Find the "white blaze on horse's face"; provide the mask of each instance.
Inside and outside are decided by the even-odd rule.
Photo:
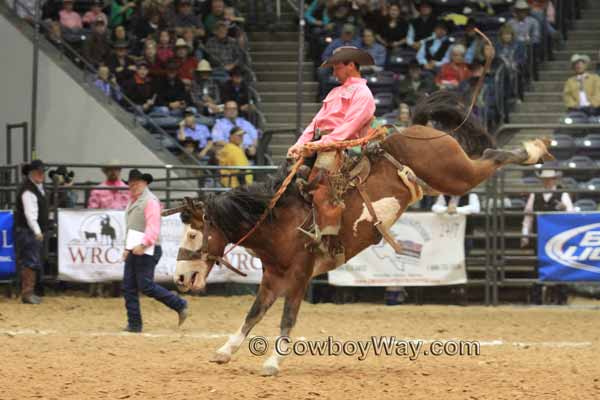
[[[174,277],[174,282],[181,291],[186,292],[190,290],[204,290],[206,283],[206,278],[210,270],[211,265],[200,259],[191,260],[179,259],[178,255]],[[192,229],[191,225],[185,225],[184,233],[180,245],[180,249],[187,250],[194,252],[199,252],[202,246],[203,240],[203,231]]]

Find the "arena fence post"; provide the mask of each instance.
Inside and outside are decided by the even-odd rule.
[[[40,0],[35,0],[34,25],[33,55],[32,72],[32,82],[31,105],[31,158],[36,159],[36,144],[37,122],[37,109],[38,75],[39,59],[40,29]]]

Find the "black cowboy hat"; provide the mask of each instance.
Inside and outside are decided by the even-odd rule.
[[[36,170],[40,170],[44,171],[47,170],[47,167],[42,160],[38,159],[35,160],[34,159],[31,163],[25,164],[23,165],[21,169],[23,175],[27,175],[32,171]]]
[[[63,166],[60,166],[55,169],[50,171],[49,172],[48,174],[51,179],[55,179],[54,178],[55,175],[59,175],[64,177],[65,181],[71,181],[74,177],[75,175],[73,171],[68,171],[67,167]]]
[[[128,183],[131,183],[132,181],[141,180],[145,181],[148,184],[152,183],[153,179],[152,175],[147,173],[143,173],[137,169],[133,169],[129,171]]]
[[[330,67],[337,63],[342,62],[354,62],[362,66],[375,65],[374,60],[372,56],[367,52],[363,50],[353,46],[343,46],[334,50],[332,55],[319,66],[322,67]]]

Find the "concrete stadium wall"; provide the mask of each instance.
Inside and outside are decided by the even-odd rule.
[[[39,64],[37,130],[37,156],[48,162],[81,163],[104,163],[111,159],[117,159],[124,163],[133,164],[161,164],[165,163],[108,110],[65,71],[41,50]],[[0,165],[6,163],[5,127],[7,123],[30,122],[31,102],[33,46],[31,41],[10,22],[4,15],[0,15],[0,41],[3,53],[0,63]],[[95,170],[77,171],[78,178],[88,180],[98,180],[102,178],[101,173]],[[21,162],[22,146],[19,138],[13,145],[13,162]]]

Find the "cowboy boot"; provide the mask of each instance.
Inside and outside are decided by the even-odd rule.
[[[35,282],[36,274],[34,270],[27,267],[23,267],[21,271],[21,289],[22,303],[29,304],[41,304],[41,299],[37,296],[34,293]]]

